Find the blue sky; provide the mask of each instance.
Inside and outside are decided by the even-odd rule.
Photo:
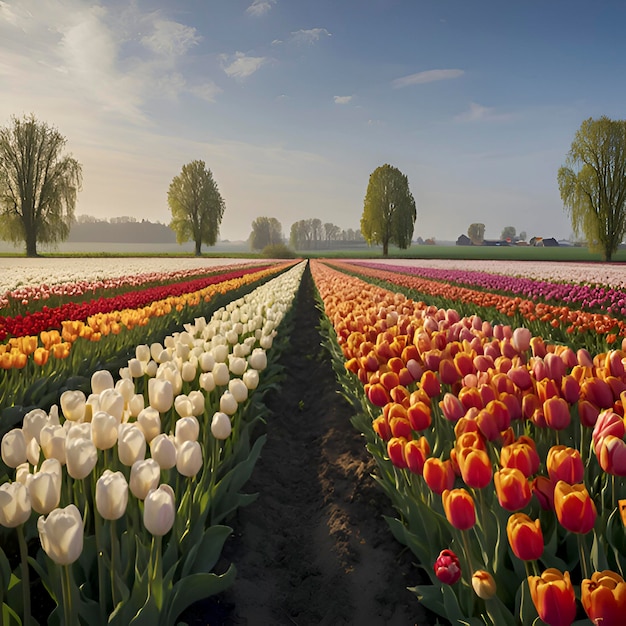
[[[127,215],[168,223],[167,188],[184,163],[201,158],[212,171],[227,206],[220,230],[222,239],[247,239],[255,216],[277,217],[287,237],[294,221],[315,217],[342,227],[358,229],[369,176],[376,167],[388,162],[406,174],[419,211],[414,235],[452,241],[473,222],[484,222],[487,237],[497,237],[508,224],[531,235],[567,237],[572,232],[558,192],[557,172],[582,121],[589,117],[625,118],[626,3],[597,0],[530,0],[523,2],[452,0],[182,0],[178,1],[0,0],[0,125],[7,125],[12,117],[30,113],[56,127],[68,140],[67,151],[82,163],[84,181],[75,212],[102,218]]]

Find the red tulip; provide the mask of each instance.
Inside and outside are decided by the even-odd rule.
[[[504,468],[494,474],[494,483],[499,503],[505,510],[512,511],[517,511],[525,507],[530,501],[532,494],[528,480],[521,471],[515,468]]]
[[[436,457],[430,457],[425,460],[423,471],[423,476],[428,486],[434,493],[441,494],[446,490],[452,489],[455,481],[455,474],[450,460],[443,461]]]
[[[626,476],[626,444],[624,440],[612,435],[608,435],[602,439],[599,446],[600,450],[599,459],[602,469],[607,473],[618,476]]]
[[[486,451],[480,449],[464,448],[457,451],[457,459],[463,480],[469,487],[481,489],[487,486],[490,482],[493,474],[489,456]]]
[[[404,455],[408,468],[412,473],[422,475],[424,464],[430,453],[430,447],[425,437],[422,437],[418,440],[411,440],[407,441],[404,447]]]
[[[522,436],[516,441],[509,445],[502,448],[500,455],[500,463],[503,468],[508,467],[514,467],[520,470],[527,478],[536,473],[539,467],[540,459],[535,447],[534,441],[528,437]]]
[[[451,525],[460,530],[467,530],[475,525],[476,519],[474,499],[463,487],[458,489],[446,490],[442,493],[442,500],[445,514],[448,521]]]
[[[406,438],[392,437],[387,443],[387,453],[393,465],[401,469],[407,468],[407,464],[404,452],[404,447],[406,442]]]
[[[584,609],[592,623],[604,626],[622,626],[626,611],[626,583],[620,575],[610,570],[600,572],[593,572],[591,579],[583,579],[581,586],[581,601]]]
[[[431,423],[431,412],[430,405],[423,402],[419,402],[414,404],[413,404],[408,408],[406,412],[408,420],[412,429],[416,431],[421,431],[430,427]]]
[[[439,403],[442,412],[447,419],[452,422],[457,422],[460,418],[464,416],[466,411],[457,396],[451,393],[447,392]]]
[[[543,410],[544,416],[547,426],[555,430],[562,430],[568,427],[571,421],[568,403],[562,398],[555,396],[545,400],[543,404]]]
[[[562,573],[553,567],[544,571],[541,576],[528,576],[528,582],[533,602],[539,616],[548,626],[571,626],[576,616],[577,611],[575,594],[570,579],[569,572]]]
[[[437,578],[445,584],[451,585],[457,582],[461,576],[460,562],[458,556],[450,550],[446,549],[441,551],[434,564],[434,571]]]
[[[584,474],[584,466],[579,451],[573,448],[562,445],[555,445],[549,449],[546,459],[546,465],[550,478],[555,485],[560,479],[571,485],[582,482]]]
[[[554,484],[548,477],[539,475],[535,477],[532,482],[531,487],[532,492],[537,499],[542,509],[547,510],[554,510]]]
[[[544,547],[544,542],[539,519],[534,521],[527,515],[523,513],[515,513],[509,517],[507,524],[507,535],[509,542],[514,554],[520,559],[525,561],[536,560],[540,558],[543,553]]]

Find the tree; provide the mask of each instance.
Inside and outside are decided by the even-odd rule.
[[[21,241],[26,244],[26,255],[30,257],[37,256],[37,244],[58,242],[67,238],[73,221],[77,195],[82,183],[82,167],[73,157],[61,155],[67,141],[57,129],[39,121],[32,114],[21,119],[13,117],[9,126],[0,129],[0,238],[17,243]]]
[[[482,245],[484,239],[485,225],[481,223],[472,223],[468,228],[467,234],[470,239],[474,245]]]
[[[612,120],[604,116],[595,120],[591,118],[584,120],[573,141],[565,163],[558,171],[558,183],[565,210],[570,217],[574,234],[584,233],[591,250],[602,252],[605,261],[610,261],[626,232],[626,120]]]
[[[181,173],[173,178],[168,191],[168,202],[173,216],[169,226],[175,231],[178,244],[191,240],[195,242],[195,255],[200,256],[202,243],[210,246],[215,245],[219,232],[219,228],[225,208],[225,203],[219,191],[210,169],[206,169],[204,161],[195,160],[182,167]]]
[[[526,240],[527,236],[527,235],[526,231],[520,231],[519,236],[519,240],[524,241]]]
[[[370,176],[364,203],[364,208],[361,220],[361,231],[368,244],[383,244],[383,256],[387,256],[389,244],[394,243],[402,249],[406,249],[410,244],[414,230],[414,225],[417,217],[415,201],[409,189],[408,178],[398,169],[390,165],[386,164],[375,169]]]
[[[270,245],[274,245],[282,243],[282,224],[275,218],[271,217],[257,217],[252,223],[252,232],[249,239],[252,250],[261,250]]]
[[[515,227],[511,226],[505,226],[501,234],[501,240],[511,240],[515,239],[516,235],[516,231]]]

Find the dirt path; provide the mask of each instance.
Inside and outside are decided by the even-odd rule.
[[[268,405],[273,412],[267,427],[268,439],[246,491],[261,494],[254,503],[240,510],[231,524],[236,530],[223,551],[226,559],[236,564],[238,573],[234,586],[222,595],[194,606],[184,617],[189,626],[277,626],[358,625],[423,626],[433,622],[407,587],[421,582],[411,553],[394,540],[381,516],[394,512],[370,475],[374,468],[363,439],[350,424],[351,408],[337,392],[337,386],[327,353],[320,347],[319,316],[313,298],[313,283],[307,270],[297,300],[295,326],[290,352],[283,356],[287,374],[280,393],[268,395]]]

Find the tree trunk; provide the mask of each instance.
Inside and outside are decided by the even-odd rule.
[[[388,256],[388,240],[384,240],[386,241],[383,241],[383,256],[386,257]]]
[[[38,257],[37,250],[37,243],[36,236],[34,232],[27,232],[25,237],[26,249],[26,257]]]
[[[196,240],[195,243],[195,256],[201,256],[201,242],[200,240]]]

